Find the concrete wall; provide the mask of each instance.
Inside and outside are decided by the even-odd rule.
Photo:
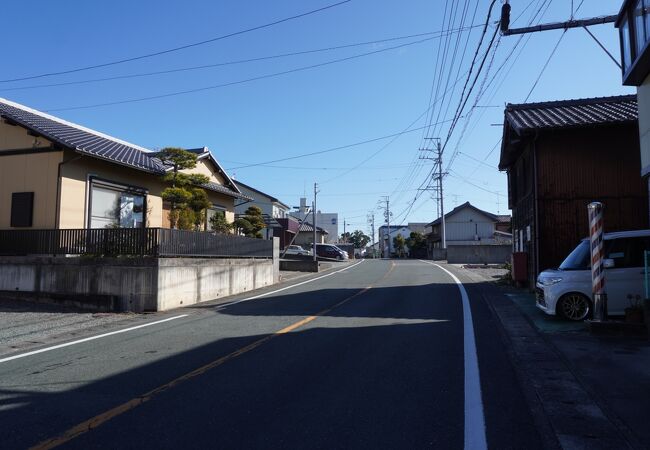
[[[438,248],[432,248],[430,249],[431,255],[431,259],[434,260],[446,260],[447,258],[447,251],[446,249]]]
[[[116,309],[123,311],[160,311],[194,304],[244,292],[273,284],[279,280],[279,258],[267,259],[156,258],[16,257],[0,257],[0,290],[6,295],[12,292],[23,298],[25,293],[33,293],[35,297],[47,298],[48,294],[61,298],[68,296],[74,301],[83,303],[85,298],[88,305],[95,305],[99,297],[113,297]]]
[[[159,258],[158,263],[158,287],[157,310],[166,310],[216,299],[264,287],[274,283],[274,265],[272,260],[251,259],[213,259],[191,258]]]
[[[456,245],[447,248],[447,262],[457,264],[500,264],[510,260],[512,249],[511,245],[485,245],[481,246],[473,245]]]

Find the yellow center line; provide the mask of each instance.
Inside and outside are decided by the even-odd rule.
[[[72,427],[59,436],[45,440],[33,446],[30,450],[43,450],[55,448],[91,430],[100,426],[108,421],[145,403],[160,394],[190,379],[198,376],[254,349],[276,337],[290,332],[328,313],[334,309],[370,290],[372,286],[368,286],[334,305],[314,315],[305,318],[220,358],[181,376],[146,393]],[[394,267],[394,262],[390,269],[382,278],[386,277]]]

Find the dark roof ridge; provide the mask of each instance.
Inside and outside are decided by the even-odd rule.
[[[595,97],[576,99],[557,100],[541,102],[514,104],[510,103],[506,104],[506,110],[520,110],[542,108],[547,108],[567,106],[581,106],[593,104],[597,104],[614,103],[622,101],[629,101],[638,99],[636,94],[627,94],[625,95]]]

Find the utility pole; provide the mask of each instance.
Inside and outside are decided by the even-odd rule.
[[[391,251],[390,225],[390,205],[389,196],[385,196],[379,201],[379,205],[378,209],[384,209],[384,215],[387,226],[388,246],[388,257],[390,257]],[[382,256],[386,257],[384,250],[383,241],[381,234],[379,237],[380,245],[381,251],[384,255]],[[385,206],[381,205],[385,202]]]
[[[313,213],[313,241],[314,239],[313,248],[313,261],[317,261],[317,231],[316,233],[317,227],[317,206],[316,201],[318,190],[317,191],[318,184],[314,182],[314,190]]]
[[[344,243],[347,243],[346,228],[346,220],[344,217],[344,228],[343,239]]]
[[[436,141],[436,157],[422,156],[418,157],[421,159],[425,159],[434,161],[434,167],[431,179],[433,182],[437,181],[437,185],[431,186],[431,184],[428,185],[420,190],[435,190],[438,196],[439,206],[439,215],[441,222],[441,247],[446,249],[446,227],[444,213],[443,188],[443,177],[448,174],[442,171],[442,150],[440,138],[427,138],[427,139]],[[427,152],[433,152],[435,151],[428,148],[424,148],[420,151]]]
[[[616,22],[618,16],[614,15],[604,16],[586,19],[574,20],[544,24],[542,24],[528,27],[509,29],[511,7],[507,1],[502,6],[500,25],[502,35],[506,36],[551,30],[575,28],[585,28],[588,26],[597,25]]]
[[[371,231],[372,239],[371,241],[372,255],[373,259],[375,258],[374,247],[372,247],[374,245],[375,237],[375,219],[374,212],[370,212],[368,215],[368,222],[371,226]]]
[[[440,138],[437,141],[437,149],[438,179],[439,192],[440,196],[441,228],[441,238],[442,248],[446,250],[446,227],[444,209],[443,181],[442,162],[442,152]]]
[[[597,25],[611,23],[615,23],[618,18],[617,14],[584,19],[573,19],[573,10],[570,21],[549,23],[526,27],[518,28],[509,28],[511,7],[508,0],[502,5],[501,17],[499,24],[502,36],[519,35],[536,32],[561,29],[565,31],[571,28],[583,28],[589,35],[608,56],[620,69],[621,67],[620,63],[587,27]]]

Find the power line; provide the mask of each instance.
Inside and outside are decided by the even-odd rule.
[[[435,37],[429,37],[424,39],[395,46],[359,54],[315,64],[304,66],[283,71],[220,84],[156,95],[110,102],[61,108],[47,109],[48,112],[87,109],[100,107],[139,102],[171,97],[216,89],[275,77],[312,69],[338,63],[356,59],[363,57],[422,43],[435,39]]]
[[[247,164],[226,169],[229,170],[235,170],[245,168],[261,166],[269,164],[307,157],[341,150],[382,140],[391,138],[406,133],[410,133],[424,129],[426,126],[418,127],[407,131],[403,131],[375,138],[365,140],[350,144],[302,154],[292,156],[268,161],[256,163]]]
[[[441,38],[447,35],[478,27],[483,25],[472,25],[467,27],[442,31],[428,32],[369,41],[341,45],[315,49],[291,52],[237,60],[171,69],[98,78],[65,82],[34,85],[0,89],[2,92],[12,91],[85,84],[116,80],[129,79],[183,72],[235,65],[283,58],[330,51],[382,43],[427,36],[436,35],[434,38]]]
[[[267,28],[283,23],[318,13],[350,2],[352,0],[344,0],[339,2],[299,14],[288,17],[264,24],[230,33],[205,40],[184,45],[155,52],[93,65],[81,67],[55,72],[49,72],[36,75],[26,76],[17,78],[0,80],[1,83],[20,81],[73,73],[135,61],[171,53],[206,44],[222,40],[247,33]]]
[[[537,85],[545,71],[552,58],[557,50],[562,40],[566,33],[566,29],[561,35],[552,51],[541,70],[534,83],[527,95],[524,101],[526,103]]]

